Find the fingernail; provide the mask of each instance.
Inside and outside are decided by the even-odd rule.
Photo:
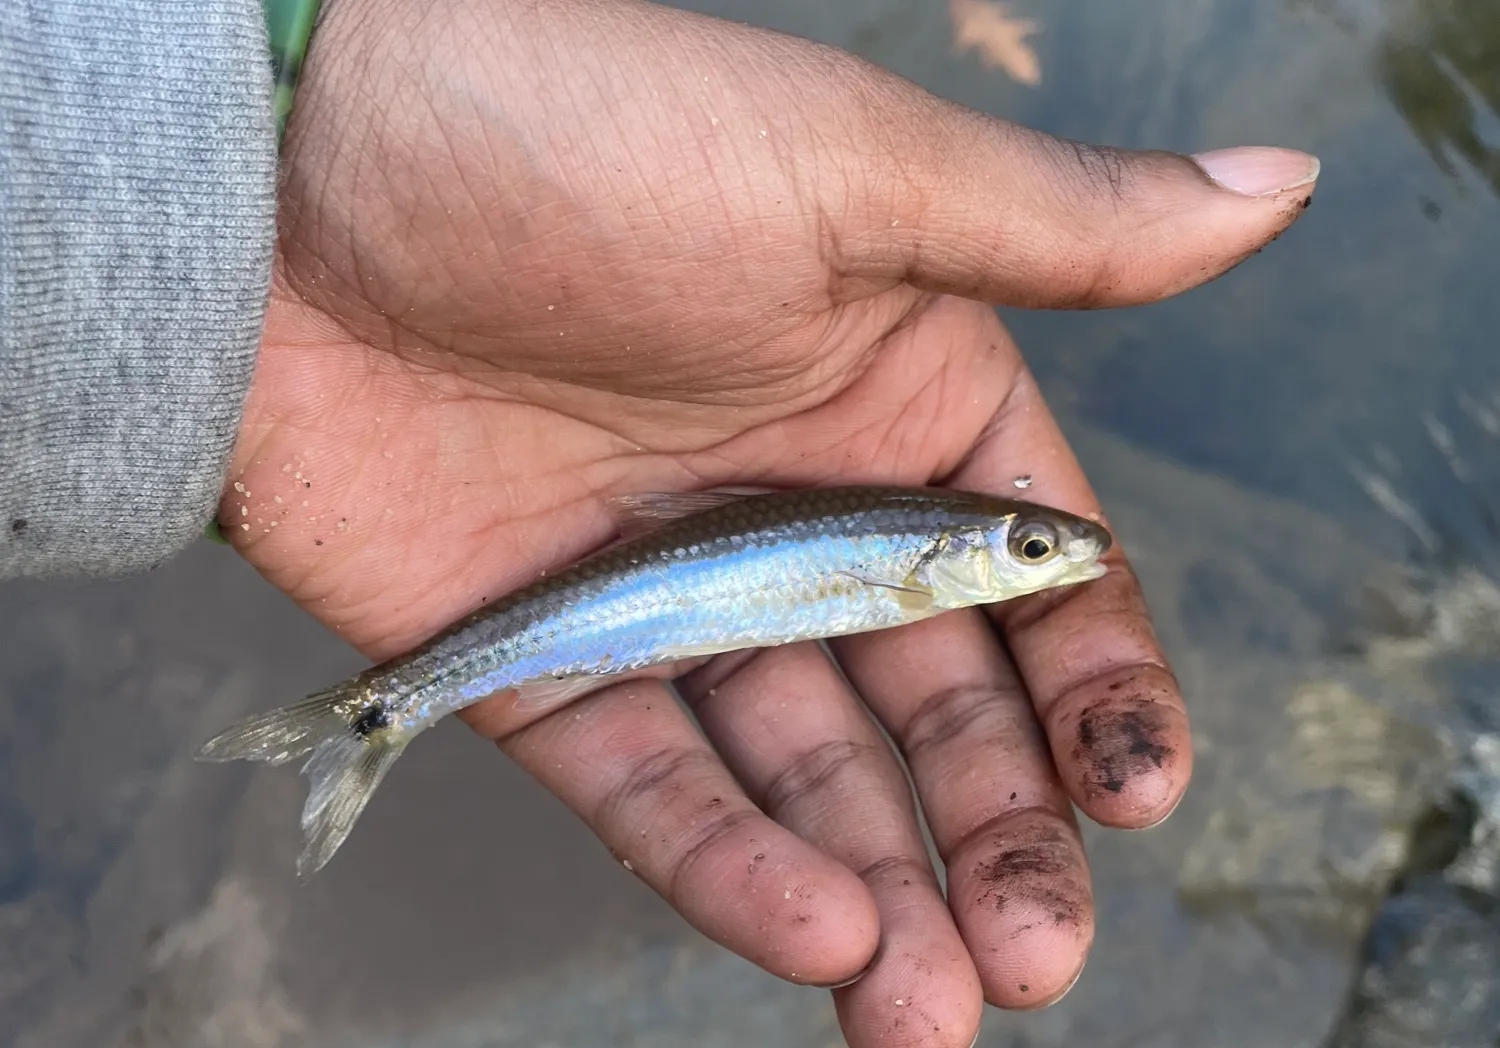
[[[1168,820],[1181,804],[1186,795],[1185,790],[1184,793],[1180,794],[1169,809],[1156,820],[1148,825],[1140,827],[1141,830],[1149,830],[1160,826]]]
[[[1041,1006],[1043,1008],[1049,1008],[1055,1005],[1068,995],[1075,986],[1081,977],[1086,966],[1086,962],[1078,970],[1068,985]]]
[[[1298,151],[1269,147],[1237,147],[1196,154],[1191,157],[1215,183],[1235,193],[1250,197],[1261,197],[1281,193],[1310,184],[1317,179],[1320,169],[1319,158]]]
[[[809,987],[825,990],[834,990],[850,986],[864,978],[875,967],[880,955],[880,949],[877,949],[876,953],[864,967],[854,975],[847,979],[833,983],[808,983]]]

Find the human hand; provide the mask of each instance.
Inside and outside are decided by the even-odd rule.
[[[220,518],[239,549],[265,576],[375,660],[396,654],[479,604],[580,556],[611,536],[608,495],[741,484],[932,483],[1013,493],[1012,477],[1033,475],[1028,497],[1087,515],[1099,507],[992,305],[1099,308],[1151,301],[1209,280],[1261,247],[1297,217],[1317,167],[1299,154],[1265,152],[1210,158],[1219,186],[1188,158],[1069,145],[948,104],[845,54],[798,40],[627,0],[495,4],[476,0],[338,0],[319,29],[287,141],[280,258],[262,353]],[[1184,791],[1192,763],[1182,698],[1153,636],[1139,588],[1117,547],[1108,576],[1086,585],[832,644],[850,685],[812,644],[718,658],[678,679],[707,742],[656,681],[622,683],[531,723],[501,699],[470,708],[463,717],[571,805],[611,849],[706,935],[780,976],[833,991],[851,1045],[967,1046],[986,1000],[1008,1008],[1046,1004],[1072,985],[1092,939],[1091,888],[1070,800],[1103,825],[1144,828],[1167,816]],[[906,779],[876,720],[899,746],[948,875],[946,900],[926,853]]]

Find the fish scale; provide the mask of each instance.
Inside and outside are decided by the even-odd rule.
[[[199,756],[211,760],[251,759],[276,763],[308,754],[309,795],[302,818],[307,841],[298,869],[306,875],[330,859],[394,759],[411,739],[445,716],[499,692],[515,691],[517,707],[538,716],[626,674],[703,655],[847,635],[915,622],[950,609],[991,602],[1096,577],[1110,537],[1100,525],[1060,510],[996,496],[940,489],[863,486],[756,494],[698,493],[641,496],[616,502],[634,536],[472,613],[410,651],[297,703],[238,723],[206,744]],[[1043,546],[1017,545],[1029,537]]]

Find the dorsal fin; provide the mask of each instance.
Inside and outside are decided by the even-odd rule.
[[[745,499],[751,493],[740,491],[701,491],[672,493],[645,493],[611,497],[606,503],[615,516],[622,538],[634,538],[647,533],[669,522]]]

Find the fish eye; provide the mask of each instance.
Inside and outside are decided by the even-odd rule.
[[[1031,522],[1017,528],[1010,534],[1008,545],[1012,555],[1026,564],[1036,565],[1051,559],[1057,552],[1059,544],[1057,532],[1050,525],[1039,522]]]

